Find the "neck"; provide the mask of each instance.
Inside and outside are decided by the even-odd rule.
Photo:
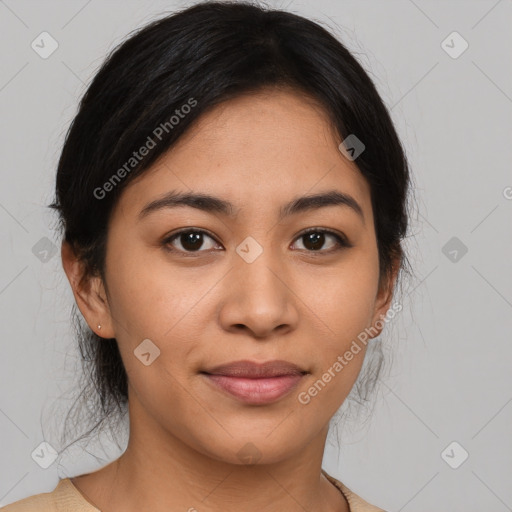
[[[136,401],[132,400],[130,404],[130,436],[127,449],[116,461],[96,473],[97,479],[94,484],[90,481],[88,487],[78,486],[102,512],[149,510],[156,512],[167,512],[171,509],[192,512],[263,512],[285,511],[290,512],[349,511],[348,505],[342,495],[321,473],[321,466],[328,428],[326,427],[295,453],[277,457],[269,463],[246,464],[234,457],[234,462],[222,460],[208,453],[205,447],[200,451],[191,447],[187,440],[187,432],[182,432],[180,438],[163,429],[155,420],[139,411],[134,415],[133,406]],[[102,490],[97,485],[100,479]]]

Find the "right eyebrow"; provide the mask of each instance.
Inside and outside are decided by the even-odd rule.
[[[173,208],[181,206],[187,206],[202,210],[202,211],[218,213],[234,217],[236,214],[233,206],[230,202],[208,194],[196,193],[182,193],[172,191],[157,199],[145,205],[138,215],[139,220],[151,213],[166,208]]]

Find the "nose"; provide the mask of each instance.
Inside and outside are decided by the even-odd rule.
[[[297,306],[297,295],[289,281],[286,270],[276,260],[271,258],[270,250],[263,252],[254,262],[248,263],[239,257],[234,263],[234,267],[229,274],[229,278],[225,283],[225,290],[224,299],[218,316],[223,329],[229,332],[241,332],[246,331],[253,337],[262,339],[270,337],[275,334],[285,334],[293,330],[297,327],[299,316]]]

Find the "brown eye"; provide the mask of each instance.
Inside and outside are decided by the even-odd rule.
[[[302,236],[302,239],[305,247],[309,250],[318,250],[322,248],[325,242],[326,237],[325,233],[321,233],[315,232],[317,233],[309,233]]]
[[[300,250],[305,250],[309,252],[331,252],[344,247],[349,247],[351,246],[346,239],[334,232],[327,230],[313,228],[299,236],[297,240],[301,240],[302,242],[303,248],[299,247]],[[327,242],[327,249],[325,246]]]
[[[191,229],[178,232],[167,238],[163,242],[166,246],[171,245],[172,249],[170,250],[175,250],[183,252],[205,252],[205,245],[207,250],[215,247],[216,243],[214,239],[205,232],[201,230],[189,230]]]

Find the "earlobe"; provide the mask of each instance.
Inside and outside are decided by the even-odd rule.
[[[101,277],[88,275],[85,268],[84,262],[79,259],[68,242],[62,241],[61,253],[63,268],[66,274],[72,290],[77,305],[84,318],[93,332],[104,338],[113,338],[115,337],[112,327],[111,317],[108,302]]]

